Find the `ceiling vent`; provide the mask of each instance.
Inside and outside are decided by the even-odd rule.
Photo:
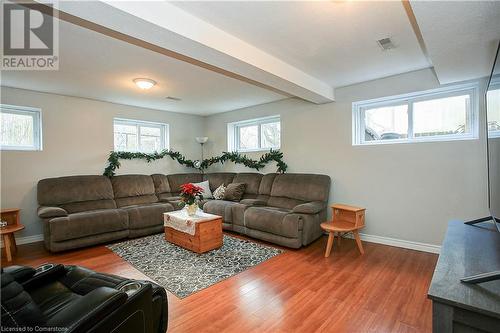
[[[171,96],[167,96],[166,99],[174,101],[181,101],[181,98]]]
[[[383,51],[387,51],[388,50],[393,49],[396,47],[393,42],[390,38],[382,38],[384,39],[377,40],[377,43]]]

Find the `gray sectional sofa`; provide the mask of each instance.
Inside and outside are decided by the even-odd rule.
[[[95,175],[52,178],[40,180],[37,189],[39,206],[37,215],[43,220],[44,239],[46,248],[53,252],[83,247],[126,238],[131,238],[163,232],[163,213],[179,209],[179,186],[185,183],[196,183],[207,179],[213,192],[220,184],[245,183],[245,192],[240,202],[208,199],[200,203],[200,207],[206,212],[222,216],[224,229],[229,230],[262,240],[293,248],[297,248],[310,243],[322,235],[320,225],[326,218],[326,210],[330,187],[330,177],[323,175],[288,173],[282,174],[233,173],[186,174],[122,175],[110,178]]]

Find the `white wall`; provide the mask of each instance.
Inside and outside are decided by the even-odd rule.
[[[67,175],[103,173],[109,151],[113,148],[112,119],[117,116],[170,123],[170,146],[192,158],[199,158],[199,146],[194,140],[194,136],[209,135],[209,141],[205,146],[205,157],[218,155],[227,149],[226,122],[277,114],[282,116],[282,150],[290,172],[305,172],[329,174],[333,182],[330,201],[367,207],[366,234],[424,243],[440,245],[449,219],[475,219],[487,214],[486,167],[483,122],[480,126],[482,140],[365,146],[351,146],[352,102],[435,88],[438,84],[431,70],[423,70],[342,88],[336,90],[336,102],[322,105],[316,105],[297,99],[291,99],[206,117],[199,117],[138,108],[78,98],[68,97],[1,87],[2,103],[38,107],[43,109],[44,150],[40,152],[1,152],[1,207],[22,207],[22,221],[28,228],[18,236],[41,234],[41,226],[36,216],[36,184],[39,179]],[[176,162],[167,159],[148,165],[141,161],[133,162],[124,161],[119,173],[144,173],[185,171]],[[210,170],[253,171],[229,162]],[[275,166],[270,164],[262,172],[275,172]],[[260,157],[261,153],[254,153],[251,157]]]
[[[36,183],[43,178],[85,174],[102,174],[110,151],[113,149],[113,117],[119,117],[168,123],[170,127],[170,147],[183,153],[189,158],[195,159],[200,158],[201,150],[194,138],[203,134],[203,117],[146,109],[84,99],[11,88],[1,87],[1,103],[42,108],[43,140],[43,151],[0,151],[1,173],[1,208],[18,207],[22,209],[21,219],[26,229],[15,235],[19,237],[32,236],[42,233],[41,224],[36,215],[37,204],[36,195]],[[117,174],[130,173],[152,174],[157,172],[166,173],[189,171],[167,157],[166,159],[148,164],[141,161],[124,161]]]
[[[441,244],[449,219],[471,219],[487,215],[486,169],[484,134],[484,123],[480,124],[481,140],[362,146],[352,146],[352,102],[435,88],[439,86],[431,70],[422,70],[342,88],[336,90],[336,102],[322,105],[316,105],[297,99],[289,99],[207,117],[205,124],[206,134],[210,139],[206,146],[206,157],[227,150],[226,123],[251,118],[280,114],[282,121],[282,150],[290,172],[304,172],[328,174],[333,180],[330,201],[367,207],[366,234],[437,245]],[[242,167],[229,163],[213,170],[246,170]],[[262,171],[273,172],[277,169],[273,164]],[[260,153],[248,154],[258,158]],[[484,111],[481,98],[480,110]]]

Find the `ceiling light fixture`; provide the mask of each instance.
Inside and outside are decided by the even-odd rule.
[[[146,90],[147,90],[151,88],[155,85],[156,85],[156,82],[153,80],[145,78],[137,78],[132,81],[141,89]]]

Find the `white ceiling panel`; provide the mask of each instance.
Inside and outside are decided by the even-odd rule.
[[[155,52],[135,46],[65,22],[60,21],[60,56],[59,71],[3,71],[1,85],[93,99],[161,110],[205,115],[227,111],[283,99],[285,96],[267,90]],[[132,80],[141,77],[153,79],[158,83],[152,89],[144,91],[136,87]],[[166,99],[167,95],[183,99],[180,102]]]
[[[335,87],[342,86],[424,68],[431,67],[419,45],[401,1],[375,1],[371,2],[341,1],[299,2],[212,2],[174,2],[173,4],[210,23],[308,73]],[[390,36],[396,45],[395,49],[383,51],[375,41]]]
[[[500,1],[463,1],[459,2],[435,1],[411,1],[411,5],[424,39],[429,55],[432,60],[435,71],[441,84],[473,79],[489,75],[493,64],[496,49],[500,36]]]

